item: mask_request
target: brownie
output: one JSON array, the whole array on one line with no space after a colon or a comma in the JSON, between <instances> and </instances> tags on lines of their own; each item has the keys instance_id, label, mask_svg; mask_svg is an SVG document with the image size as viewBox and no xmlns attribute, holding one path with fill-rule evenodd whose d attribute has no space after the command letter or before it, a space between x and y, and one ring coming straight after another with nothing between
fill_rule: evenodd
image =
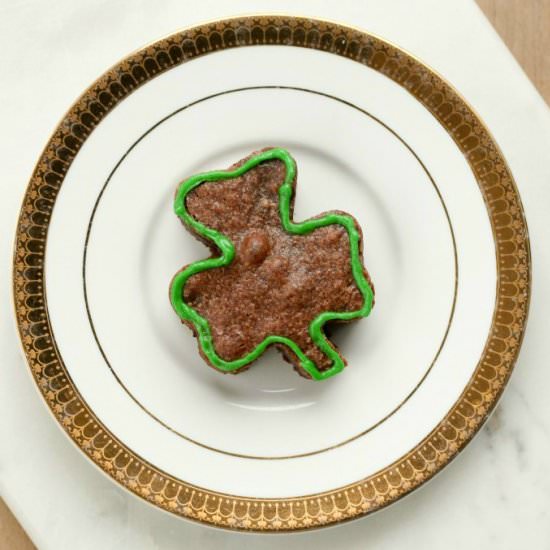
<instances>
[{"instance_id":1,"label":"brownie","mask_svg":"<svg viewBox=\"0 0 550 550\"><path fill-rule=\"evenodd\" d=\"M318 228L307 234L291 234L284 229L280 218L278 190L285 178L287 168L281 160L275 159L260 163L240 176L225 180L202 183L188 193L185 203L188 213L197 221L229 238L235 247L234 260L228 265L193 274L185 283L183 300L209 322L215 351L224 360L233 361L244 357L270 335L282 336L293 340L321 372L330 368L333 361L319 349L310 336L309 325L322 312L347 312L362 309L364 298L357 285L351 268L349 235L344 225L334 224ZM274 344L302 376L312 377L303 367L297 355L286 344ZM210 247L213 257L220 257L220 251L214 243L191 229L193 234ZM241 166L256 152L232 166L229 171ZM362 262L361 230L354 219L360 238L359 254ZM196 333L194 323L184 319L185 323ZM294 192L290 204L290 217L292 221ZM241 372L249 367L250 363L231 372ZM372 288L368 272L363 268L363 273ZM202 357L211 364L200 346ZM291 189L297 185L295 177Z\"/></svg>"}]
</instances>

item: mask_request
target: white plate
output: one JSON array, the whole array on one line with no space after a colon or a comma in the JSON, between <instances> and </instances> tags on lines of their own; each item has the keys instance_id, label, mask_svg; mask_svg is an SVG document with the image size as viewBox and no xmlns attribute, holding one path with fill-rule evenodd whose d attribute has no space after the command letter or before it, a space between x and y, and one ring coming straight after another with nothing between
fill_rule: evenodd
<instances>
[{"instance_id":1,"label":"white plate","mask_svg":"<svg viewBox=\"0 0 550 550\"><path fill-rule=\"evenodd\" d=\"M136 53L103 76L70 111L51 140L31 182L20 220L15 268L16 306L23 343L36 380L55 414L72 438L109 474L136 493L167 510L218 526L263 530L301 529L355 518L396 500L438 471L472 437L496 401L512 369L523 333L529 292L528 242L519 197L502 158L480 121L450 87L418 61L378 38L337 25L294 18L259 17L225 21L185 31ZM192 336L173 312L167 297L171 276L183 266L208 254L183 228L170 207L177 183L194 173L228 166L253 151L268 145L287 147L296 159L299 170L295 216L298 221L335 208L355 215L364 231L365 262L376 287L376 307L367 319L340 330L335 338L349 364L342 374L321 383L301 379L277 354L270 352L251 369L237 376L224 376L203 364ZM238 41L254 43L254 47L232 48Z\"/></svg>"}]
</instances>

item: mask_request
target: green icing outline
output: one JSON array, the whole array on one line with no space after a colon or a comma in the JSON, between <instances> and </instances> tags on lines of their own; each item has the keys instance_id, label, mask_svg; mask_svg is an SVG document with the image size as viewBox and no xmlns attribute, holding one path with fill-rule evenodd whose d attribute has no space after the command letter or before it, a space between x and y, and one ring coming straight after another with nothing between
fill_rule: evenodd
<instances>
[{"instance_id":1,"label":"green icing outline","mask_svg":"<svg viewBox=\"0 0 550 550\"><path fill-rule=\"evenodd\" d=\"M205 355L214 367L224 372L234 371L254 361L272 344L284 344L294 352L299 359L303 369L309 373L314 380L324 380L342 371L345 363L323 333L322 328L326 322L336 320L347 321L366 316L371 312L374 293L364 274L360 254L360 237L352 216L336 213L329 213L324 216L299 223L290 220L290 204L293 193L292 183L296 174L296 165L294 160L284 148L273 148L255 155L235 170L225 171L221 170L197 174L184 181L179 185L174 202L174 212L186 225L204 238L214 242L221 252L221 256L197 261L175 275L170 286L170 298L173 308L182 320L190 321L197 331L199 343ZM334 362L329 369L322 371L318 370L315 363L305 355L298 345L290 338L274 335L268 336L252 351L240 359L229 361L223 359L215 352L209 322L184 301L184 287L189 277L206 270L227 266L233 261L235 254L235 247L228 237L200 223L189 214L186 208L186 196L195 188L205 182L214 182L239 177L262 162L279 159L286 165L286 175L283 183L279 188L279 211L283 228L291 234L303 235L322 227L334 224L342 225L347 231L350 244L352 274L364 300L362 308L351 312L323 312L312 321L309 327L309 333L313 343Z\"/></svg>"}]
</instances>

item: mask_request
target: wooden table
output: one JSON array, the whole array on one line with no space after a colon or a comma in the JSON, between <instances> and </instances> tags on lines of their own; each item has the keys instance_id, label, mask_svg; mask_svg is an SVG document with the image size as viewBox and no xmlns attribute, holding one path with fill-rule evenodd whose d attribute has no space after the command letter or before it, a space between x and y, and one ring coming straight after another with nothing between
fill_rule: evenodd
<instances>
[{"instance_id":1,"label":"wooden table","mask_svg":"<svg viewBox=\"0 0 550 550\"><path fill-rule=\"evenodd\" d=\"M513 54L527 75L537 88L548 104L550 103L550 0L476 0L478 4Z\"/></svg>"},{"instance_id":2,"label":"wooden table","mask_svg":"<svg viewBox=\"0 0 550 550\"><path fill-rule=\"evenodd\" d=\"M476 0L478 4L514 55L525 72L532 81L546 101L550 104L550 0ZM0 498L0 548L14 550L32 550L34 546L10 511Z\"/></svg>"}]
</instances>

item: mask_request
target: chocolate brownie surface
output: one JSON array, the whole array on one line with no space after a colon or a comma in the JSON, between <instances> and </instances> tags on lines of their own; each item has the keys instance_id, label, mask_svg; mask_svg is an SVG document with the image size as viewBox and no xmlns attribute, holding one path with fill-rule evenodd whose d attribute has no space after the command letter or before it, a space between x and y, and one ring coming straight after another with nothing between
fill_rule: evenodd
<instances>
[{"instance_id":1,"label":"chocolate brownie surface","mask_svg":"<svg viewBox=\"0 0 550 550\"><path fill-rule=\"evenodd\" d=\"M261 163L237 178L201 184L189 193L186 200L186 207L191 216L206 226L220 232L231 240L235 247L235 258L229 266L199 272L191 276L185 285L184 300L210 323L215 351L224 360L231 361L243 357L270 335L284 336L293 340L322 372L331 366L331 360L317 348L309 334L309 325L322 312L356 311L362 307L363 297L356 285L351 269L349 237L345 228L335 223L303 235L288 234L283 228L280 219L278 190L285 178L285 164L278 159ZM310 377L292 351L284 345L276 345L303 376ZM221 253L210 241L203 241L211 248L213 257ZM248 157L229 168L234 169L247 161Z\"/></svg>"}]
</instances>

